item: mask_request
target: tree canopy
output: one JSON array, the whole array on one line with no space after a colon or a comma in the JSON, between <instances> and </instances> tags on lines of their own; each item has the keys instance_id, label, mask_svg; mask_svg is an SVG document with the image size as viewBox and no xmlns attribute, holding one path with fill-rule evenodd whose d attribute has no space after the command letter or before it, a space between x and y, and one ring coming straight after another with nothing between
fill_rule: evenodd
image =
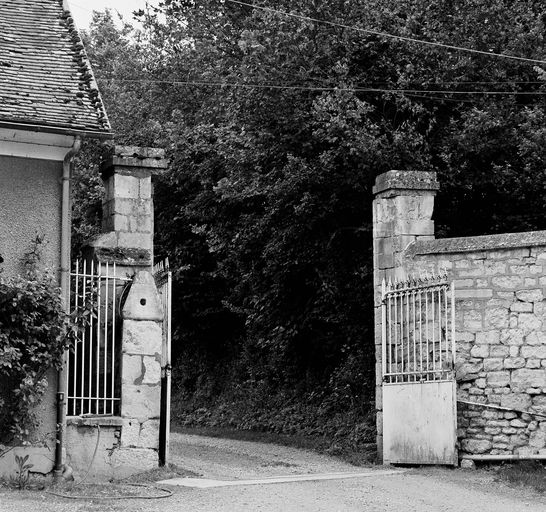
<instances>
[{"instance_id":1,"label":"tree canopy","mask_svg":"<svg viewBox=\"0 0 546 512\"><path fill-rule=\"evenodd\" d=\"M539 61L546 61L545 16L542 1L472 0L467 2L411 0L277 1L266 11L229 0L163 0L158 12L141 13L144 30L116 26L110 13L96 14L85 41L119 143L166 146L171 160L170 172L156 184L156 252L169 257L175 266L175 345L181 390L199 405L219 396L257 389L264 410L267 396L297 397L339 411L359 405L362 414L372 406L374 352L371 275L371 187L376 175L390 169L436 170L442 186L435 214L439 235L470 235L546 228L544 209L546 178L545 72L540 63L464 51L385 36L379 33ZM90 172L81 171L82 191L89 185Z\"/></svg>"}]
</instances>

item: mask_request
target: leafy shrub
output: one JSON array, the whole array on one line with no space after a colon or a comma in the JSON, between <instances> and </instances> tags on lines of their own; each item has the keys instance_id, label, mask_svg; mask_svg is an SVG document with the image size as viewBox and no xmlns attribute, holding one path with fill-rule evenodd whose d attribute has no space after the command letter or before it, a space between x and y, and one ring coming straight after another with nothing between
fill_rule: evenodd
<instances>
[{"instance_id":1,"label":"leafy shrub","mask_svg":"<svg viewBox=\"0 0 546 512\"><path fill-rule=\"evenodd\" d=\"M0 385L3 391L0 397L0 434L4 441L9 437L16 440L25 440L36 425L34 409L47 388L46 372L51 369L59 370L62 366L64 352L71 344L76 327L63 310L59 290L51 276L40 276L29 271L26 278L19 277L14 279L0 280Z\"/></svg>"}]
</instances>

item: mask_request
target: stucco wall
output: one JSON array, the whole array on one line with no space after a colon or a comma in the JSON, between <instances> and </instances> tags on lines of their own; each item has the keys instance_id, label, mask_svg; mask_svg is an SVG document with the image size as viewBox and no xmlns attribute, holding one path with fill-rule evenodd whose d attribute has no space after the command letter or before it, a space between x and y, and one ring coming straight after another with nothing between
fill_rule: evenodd
<instances>
[{"instance_id":1,"label":"stucco wall","mask_svg":"<svg viewBox=\"0 0 546 512\"><path fill-rule=\"evenodd\" d=\"M0 264L5 276L12 276L21 272L21 259L30 248L37 235L44 237L42 260L43 266L57 272L60 262L61 190L62 162L0 156L0 254L4 259L4 263Z\"/></svg>"},{"instance_id":2,"label":"stucco wall","mask_svg":"<svg viewBox=\"0 0 546 512\"><path fill-rule=\"evenodd\" d=\"M60 262L61 190L62 162L0 156L0 255L5 260L0 265L5 277L15 276L23 270L21 259L32 247L37 234L43 237L41 266L57 273ZM50 449L47 464L40 464L40 471L47 472L51 470L56 426L55 415L56 372L52 370L48 374L48 388L37 409L38 428L33 433L32 440L40 444L46 442ZM8 460L1 459L0 468L11 474L13 469ZM33 454L31 461L38 466Z\"/></svg>"}]
</instances>

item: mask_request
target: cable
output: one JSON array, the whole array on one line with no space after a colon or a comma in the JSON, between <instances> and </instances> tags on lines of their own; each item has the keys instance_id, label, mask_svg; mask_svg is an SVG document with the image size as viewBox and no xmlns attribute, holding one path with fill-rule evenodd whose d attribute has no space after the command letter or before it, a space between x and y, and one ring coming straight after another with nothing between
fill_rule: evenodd
<instances>
[{"instance_id":1,"label":"cable","mask_svg":"<svg viewBox=\"0 0 546 512\"><path fill-rule=\"evenodd\" d=\"M532 63L546 65L546 61L537 59L530 59L528 58L478 50L464 47L424 40L382 32L370 29L366 29L326 20L322 20L298 14L282 11L267 7L245 2L241 0L224 0L228 2L241 5L273 13L306 21L310 21L316 23L320 23L332 26L356 31L377 36L426 45L460 51L496 57L503 58Z\"/></svg>"},{"instance_id":2,"label":"cable","mask_svg":"<svg viewBox=\"0 0 546 512\"><path fill-rule=\"evenodd\" d=\"M97 82L115 82L138 83L166 84L171 85L191 85L209 87L234 87L264 89L295 90L299 90L323 92L330 91L353 92L386 93L390 92L394 93L415 94L448 94L463 95L467 94L478 95L503 95L546 96L546 91L496 91L488 90L484 91L476 90L465 91L443 90L409 89L395 89L364 87L330 87L308 86L297 86L273 84L249 84L230 82L216 82L200 81L178 80L132 79L106 78L98 78Z\"/></svg>"}]
</instances>

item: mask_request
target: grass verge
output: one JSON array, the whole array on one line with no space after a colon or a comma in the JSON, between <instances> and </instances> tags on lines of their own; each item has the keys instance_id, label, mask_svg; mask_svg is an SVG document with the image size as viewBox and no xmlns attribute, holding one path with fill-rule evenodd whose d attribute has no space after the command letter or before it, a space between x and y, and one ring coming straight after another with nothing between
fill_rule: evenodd
<instances>
[{"instance_id":1,"label":"grass verge","mask_svg":"<svg viewBox=\"0 0 546 512\"><path fill-rule=\"evenodd\" d=\"M512 485L516 485L529 487L541 493L546 492L546 469L543 463L536 461L520 461L501 466L498 470L498 479Z\"/></svg>"}]
</instances>

